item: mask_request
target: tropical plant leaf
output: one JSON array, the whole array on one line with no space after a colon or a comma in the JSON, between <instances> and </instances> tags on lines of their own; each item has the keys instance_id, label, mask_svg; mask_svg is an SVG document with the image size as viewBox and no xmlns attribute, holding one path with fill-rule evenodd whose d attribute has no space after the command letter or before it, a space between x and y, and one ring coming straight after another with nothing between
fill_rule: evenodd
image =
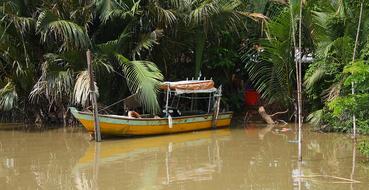
<instances>
[{"instance_id":1,"label":"tropical plant leaf","mask_svg":"<svg viewBox=\"0 0 369 190\"><path fill-rule=\"evenodd\" d=\"M90 40L86 30L77 24L71 21L66 20L62 20L52 13L48 11L42 11L38 17L36 25L37 31L41 33L42 40L45 44L49 37L53 36L54 38L59 40L63 42L61 49L66 48L68 49L73 48L85 50L91 46Z\"/></svg>"},{"instance_id":2,"label":"tropical plant leaf","mask_svg":"<svg viewBox=\"0 0 369 190\"><path fill-rule=\"evenodd\" d=\"M134 3L132 7L130 8L125 1L119 0L95 0L96 9L99 14L100 19L105 23L109 20L115 18L125 19L125 18L129 16L133 16L135 14L136 6L138 6L139 1Z\"/></svg>"},{"instance_id":3,"label":"tropical plant leaf","mask_svg":"<svg viewBox=\"0 0 369 190\"><path fill-rule=\"evenodd\" d=\"M304 86L308 89L314 88L312 87L319 82L323 77L324 75L325 77L326 69L323 67L318 67L320 68L316 68L311 76L307 77L304 83Z\"/></svg>"},{"instance_id":4,"label":"tropical plant leaf","mask_svg":"<svg viewBox=\"0 0 369 190\"><path fill-rule=\"evenodd\" d=\"M261 94L262 98L269 101L269 103L279 103L287 106L291 105L293 98L293 91L295 84L295 72L294 61L292 53L290 29L290 12L284 11L279 17L267 24L268 29L268 39L260 40L259 44L255 48L255 52L250 57L248 52L243 56L243 60L246 64L245 67L253 84Z\"/></svg>"},{"instance_id":5,"label":"tropical plant leaf","mask_svg":"<svg viewBox=\"0 0 369 190\"><path fill-rule=\"evenodd\" d=\"M324 114L322 109L318 110L317 110L313 112L308 115L307 119L309 122L311 124L316 127L320 126L322 124L323 118L323 114Z\"/></svg>"},{"instance_id":6,"label":"tropical plant leaf","mask_svg":"<svg viewBox=\"0 0 369 190\"><path fill-rule=\"evenodd\" d=\"M190 7L192 3L192 0L165 0L170 3L170 5L176 9L177 10L189 9L187 8Z\"/></svg>"},{"instance_id":7,"label":"tropical plant leaf","mask_svg":"<svg viewBox=\"0 0 369 190\"><path fill-rule=\"evenodd\" d=\"M100 54L111 55L115 56L115 53L120 52L123 47L132 35L127 30L126 31L127 27L119 36L117 39L106 42L105 43L97 44L98 50Z\"/></svg>"},{"instance_id":8,"label":"tropical plant leaf","mask_svg":"<svg viewBox=\"0 0 369 190\"><path fill-rule=\"evenodd\" d=\"M220 12L219 7L217 3L219 1L193 1L192 4L193 7L195 7L189 14L187 18L187 23L190 24L197 26L200 25L204 25L205 28L211 27L211 22L210 17L215 15L219 13Z\"/></svg>"},{"instance_id":9,"label":"tropical plant leaf","mask_svg":"<svg viewBox=\"0 0 369 190\"><path fill-rule=\"evenodd\" d=\"M62 102L65 97L70 97L72 92L73 83L72 74L69 69L64 70L55 64L59 64L57 63L63 60L59 59L52 59L56 57L47 57L50 59L44 63L42 70L42 74L38 81L37 81L29 95L30 100L35 103L39 102L40 98L45 97L49 101L50 105L53 103L58 103Z\"/></svg>"},{"instance_id":10,"label":"tropical plant leaf","mask_svg":"<svg viewBox=\"0 0 369 190\"><path fill-rule=\"evenodd\" d=\"M167 27L174 24L175 23L177 19L173 11L171 10L165 9L158 4L160 3L152 3L149 10L150 10L153 15L155 15L155 17L154 19L164 27Z\"/></svg>"},{"instance_id":11,"label":"tropical plant leaf","mask_svg":"<svg viewBox=\"0 0 369 190\"><path fill-rule=\"evenodd\" d=\"M159 39L163 36L163 30L159 29L157 29L150 33L143 34L140 36L140 40L138 42L136 46L133 50L133 56L134 58L136 54L139 55L140 55L140 52L144 49L149 50L155 45L159 43Z\"/></svg>"},{"instance_id":12,"label":"tropical plant leaf","mask_svg":"<svg viewBox=\"0 0 369 190\"><path fill-rule=\"evenodd\" d=\"M90 91L90 87L89 89L90 84L90 80L88 71L82 71L77 75L77 79L75 83L73 97L74 103L79 104L80 104L84 107L86 107L87 104L88 106ZM99 92L98 87L96 82L94 83L95 87L96 95L99 96Z\"/></svg>"},{"instance_id":13,"label":"tropical plant leaf","mask_svg":"<svg viewBox=\"0 0 369 190\"><path fill-rule=\"evenodd\" d=\"M157 98L157 94L161 83L163 79L163 76L160 71L154 63L147 61L129 61L123 56L117 53L116 57L120 64L122 65L124 74L125 74L127 83L130 90L132 94L138 93L139 100L144 109L150 113L157 113L160 109Z\"/></svg>"},{"instance_id":14,"label":"tropical plant leaf","mask_svg":"<svg viewBox=\"0 0 369 190\"><path fill-rule=\"evenodd\" d=\"M0 89L0 110L3 111L9 111L15 108L18 100L18 94L17 94L15 86L13 82L9 81L4 87Z\"/></svg>"}]
</instances>

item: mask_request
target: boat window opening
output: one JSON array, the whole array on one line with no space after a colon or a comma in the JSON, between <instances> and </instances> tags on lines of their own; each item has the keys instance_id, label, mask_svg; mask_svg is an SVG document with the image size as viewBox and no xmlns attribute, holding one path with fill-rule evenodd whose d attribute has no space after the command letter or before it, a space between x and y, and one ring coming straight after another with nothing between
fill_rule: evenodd
<instances>
[{"instance_id":1,"label":"boat window opening","mask_svg":"<svg viewBox=\"0 0 369 190\"><path fill-rule=\"evenodd\" d=\"M215 92L199 93L193 93L177 94L177 92L173 90L167 90L165 91L161 91L162 100L164 105L162 109L162 117L168 117L169 114L172 117L176 117L193 115L204 114L210 114L213 110L213 104L215 100L214 96Z\"/></svg>"}]
</instances>

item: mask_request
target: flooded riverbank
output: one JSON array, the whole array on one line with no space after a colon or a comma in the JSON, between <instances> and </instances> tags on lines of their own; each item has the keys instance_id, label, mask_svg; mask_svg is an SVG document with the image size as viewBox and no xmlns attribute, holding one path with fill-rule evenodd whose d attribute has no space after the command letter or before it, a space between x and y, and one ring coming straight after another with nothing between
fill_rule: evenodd
<instances>
[{"instance_id":1,"label":"flooded riverbank","mask_svg":"<svg viewBox=\"0 0 369 190\"><path fill-rule=\"evenodd\" d=\"M98 144L88 141L88 136L82 128L62 128L42 131L13 130L14 126L0 126L0 189L190 189L338 189L367 189L369 182L369 163L363 163L365 159L358 152L353 151L352 140L343 134L326 134L311 132L306 126L303 133L303 163L297 164L297 146L294 142L296 134L293 126L286 126L293 130L284 130L280 128L269 128L262 125L248 125L247 129L241 126L235 128L141 138L110 139Z\"/></svg>"}]
</instances>

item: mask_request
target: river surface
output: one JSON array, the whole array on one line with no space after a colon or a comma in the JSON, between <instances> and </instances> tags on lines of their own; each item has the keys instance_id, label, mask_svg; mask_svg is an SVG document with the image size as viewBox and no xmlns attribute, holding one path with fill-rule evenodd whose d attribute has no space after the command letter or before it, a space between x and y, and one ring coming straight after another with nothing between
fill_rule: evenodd
<instances>
[{"instance_id":1,"label":"river surface","mask_svg":"<svg viewBox=\"0 0 369 190\"><path fill-rule=\"evenodd\" d=\"M363 156L353 148L353 142L347 135L330 133L326 134L313 132L308 127L304 127L302 150L303 162L297 162L298 145L294 142L296 135L293 124L282 127L267 127L263 125L250 124L246 127L242 126L225 129L141 138L107 139L100 143L90 142L87 134L81 127L73 127L44 130L26 130L22 126L1 124L0 129L0 190L27 189L112 189L138 190L155 189L193 190L202 189L221 190L246 189L265 190L279 189L284 190L293 189L305 189L314 190L325 189L344 190L351 189L360 190L369 188L369 164Z\"/></svg>"}]
</instances>

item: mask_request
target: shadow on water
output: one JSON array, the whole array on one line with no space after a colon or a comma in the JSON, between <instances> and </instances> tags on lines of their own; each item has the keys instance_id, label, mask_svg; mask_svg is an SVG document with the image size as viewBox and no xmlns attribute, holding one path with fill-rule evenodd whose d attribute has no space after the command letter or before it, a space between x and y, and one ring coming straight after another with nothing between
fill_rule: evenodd
<instances>
[{"instance_id":1,"label":"shadow on water","mask_svg":"<svg viewBox=\"0 0 369 190\"><path fill-rule=\"evenodd\" d=\"M352 140L341 134L325 134L313 132L306 127L303 132L303 162L297 162L297 143L292 143L296 138L296 131L293 125L275 126L266 126L262 124L250 124L246 126L239 124L229 129L224 129L139 138L110 138L100 143L88 142L88 134L81 128L52 128L29 132L20 130L0 130L0 186L4 189L28 188L33 189L102 189L113 188L122 189L296 189L353 189L358 190L367 188L368 183L369 167L365 167L362 163L363 158L357 153ZM361 183L350 183L346 180L359 181Z\"/></svg>"}]
</instances>

